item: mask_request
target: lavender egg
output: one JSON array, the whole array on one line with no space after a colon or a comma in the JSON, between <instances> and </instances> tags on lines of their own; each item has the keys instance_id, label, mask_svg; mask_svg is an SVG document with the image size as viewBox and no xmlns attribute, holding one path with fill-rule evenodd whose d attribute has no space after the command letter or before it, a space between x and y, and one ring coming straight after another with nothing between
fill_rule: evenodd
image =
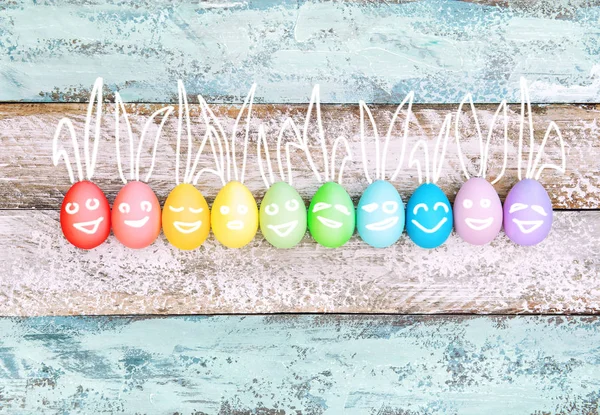
<instances>
[{"instance_id":1,"label":"lavender egg","mask_svg":"<svg viewBox=\"0 0 600 415\"><path fill-rule=\"evenodd\" d=\"M483 245L488 243L494 239L498 234L502 226L503 214L502 205L499 196L491 184L486 179L475 177L468 180L461 188L457 194L454 204L454 224L457 234L465 241L474 245Z\"/></svg>"},{"instance_id":2,"label":"lavender egg","mask_svg":"<svg viewBox=\"0 0 600 415\"><path fill-rule=\"evenodd\" d=\"M531 179L525 179L518 182L510 191L505 201L504 208L504 227L506 235L514 242L520 245L526 246L530 246L538 244L546 238L550 231L552 226L553 214L551 201L545 189L538 181Z\"/></svg>"}]
</instances>

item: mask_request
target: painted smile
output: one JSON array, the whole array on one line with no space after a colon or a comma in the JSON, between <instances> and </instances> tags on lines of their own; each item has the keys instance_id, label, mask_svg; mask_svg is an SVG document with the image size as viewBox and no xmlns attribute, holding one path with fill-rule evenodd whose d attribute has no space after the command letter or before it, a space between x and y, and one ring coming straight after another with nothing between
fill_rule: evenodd
<instances>
[{"instance_id":1,"label":"painted smile","mask_svg":"<svg viewBox=\"0 0 600 415\"><path fill-rule=\"evenodd\" d=\"M137 220L126 220L124 221L125 225L135 228L140 228L144 226L148 221L149 220L149 216L145 216L144 218Z\"/></svg>"},{"instance_id":2,"label":"painted smile","mask_svg":"<svg viewBox=\"0 0 600 415\"><path fill-rule=\"evenodd\" d=\"M192 233L199 229L202 224L202 221L190 222L173 221L173 226L180 232L184 234L187 234Z\"/></svg>"},{"instance_id":3,"label":"painted smile","mask_svg":"<svg viewBox=\"0 0 600 415\"><path fill-rule=\"evenodd\" d=\"M493 222L493 217L488 217L490 218L484 219L467 218L466 217L465 222L471 229L478 231L483 230L489 227Z\"/></svg>"},{"instance_id":4,"label":"painted smile","mask_svg":"<svg viewBox=\"0 0 600 415\"><path fill-rule=\"evenodd\" d=\"M91 235L96 233L100 224L104 219L104 217L100 217L96 219L96 220L84 222L74 223L73 226L74 227L80 231L85 233Z\"/></svg>"},{"instance_id":5,"label":"painted smile","mask_svg":"<svg viewBox=\"0 0 600 415\"><path fill-rule=\"evenodd\" d=\"M420 223L413 219L412 223L425 233L434 233L438 231L447 221L447 218L444 217L443 219L439 221L437 225L433 228L426 228L420 224Z\"/></svg>"},{"instance_id":6,"label":"painted smile","mask_svg":"<svg viewBox=\"0 0 600 415\"><path fill-rule=\"evenodd\" d=\"M298 219L293 221L278 225L269 225L266 227L274 231L277 235L281 237L285 237L289 235L297 226L298 224Z\"/></svg>"},{"instance_id":7,"label":"painted smile","mask_svg":"<svg viewBox=\"0 0 600 415\"><path fill-rule=\"evenodd\" d=\"M228 221L226 225L228 229L233 230L240 230L244 228L244 223L240 220L234 220L232 221Z\"/></svg>"},{"instance_id":8,"label":"painted smile","mask_svg":"<svg viewBox=\"0 0 600 415\"><path fill-rule=\"evenodd\" d=\"M334 229L340 228L343 224L342 222L339 222L331 219L325 218L321 216L317 216L317 218L321 223L327 227Z\"/></svg>"},{"instance_id":9,"label":"painted smile","mask_svg":"<svg viewBox=\"0 0 600 415\"><path fill-rule=\"evenodd\" d=\"M397 223L399 219L398 216L394 216L384 220L366 225L366 229L373 231L382 231L388 229L392 227Z\"/></svg>"},{"instance_id":10,"label":"painted smile","mask_svg":"<svg viewBox=\"0 0 600 415\"><path fill-rule=\"evenodd\" d=\"M531 233L537 229L543 224L543 220L537 220L527 221L519 220L513 217L512 221L518 226L522 233L527 234Z\"/></svg>"}]
</instances>

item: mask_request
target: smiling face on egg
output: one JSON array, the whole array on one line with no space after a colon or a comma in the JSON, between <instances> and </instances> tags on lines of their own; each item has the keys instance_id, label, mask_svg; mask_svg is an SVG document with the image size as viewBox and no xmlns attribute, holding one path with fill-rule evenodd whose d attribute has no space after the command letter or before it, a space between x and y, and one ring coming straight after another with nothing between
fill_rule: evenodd
<instances>
[{"instance_id":1,"label":"smiling face on egg","mask_svg":"<svg viewBox=\"0 0 600 415\"><path fill-rule=\"evenodd\" d=\"M214 235L220 243L227 247L234 248L240 248L252 241L258 229L258 210L256 202L252 194L246 186L237 181L233 181L226 184L218 193L213 204L211 212L211 225Z\"/></svg>"},{"instance_id":2,"label":"smiling face on egg","mask_svg":"<svg viewBox=\"0 0 600 415\"><path fill-rule=\"evenodd\" d=\"M515 243L526 246L536 245L545 239L551 230L553 218L553 213L551 201L545 189L538 181L531 179L524 179L517 183L510 191L506 198L504 206L504 229L507 236Z\"/></svg>"},{"instance_id":3,"label":"smiling face on egg","mask_svg":"<svg viewBox=\"0 0 600 415\"><path fill-rule=\"evenodd\" d=\"M359 234L364 241L370 245L378 248L387 247L396 242L400 237L404 229L405 217L405 211L403 202L396 188L390 183L386 181L380 180L372 183L365 191L361 197L357 209L357 229Z\"/></svg>"},{"instance_id":4,"label":"smiling face on egg","mask_svg":"<svg viewBox=\"0 0 600 415\"><path fill-rule=\"evenodd\" d=\"M260 208L260 225L261 231L265 238L274 246L278 248L290 248L298 244L305 234L307 226L307 212L303 201L297 191L291 186L284 182L277 182L272 185L264 196Z\"/></svg>"},{"instance_id":5,"label":"smiling face on egg","mask_svg":"<svg viewBox=\"0 0 600 415\"><path fill-rule=\"evenodd\" d=\"M503 216L502 205L497 193L491 184L486 179L474 177L468 180L461 188L457 194L454 205L454 219L456 231L462 239L469 243L476 245L483 245L488 243L496 237L501 229Z\"/></svg>"},{"instance_id":6,"label":"smiling face on egg","mask_svg":"<svg viewBox=\"0 0 600 415\"><path fill-rule=\"evenodd\" d=\"M438 247L445 242L451 233L453 225L453 219L451 206L447 197L444 193L436 184L426 183L418 187L409 200L407 205L406 212L407 216L406 223L406 229L409 236L414 243L420 247L429 249Z\"/></svg>"},{"instance_id":7,"label":"smiling face on egg","mask_svg":"<svg viewBox=\"0 0 600 415\"><path fill-rule=\"evenodd\" d=\"M162 214L163 231L166 237L172 245L182 250L192 250L200 246L207 239L210 229L210 211L207 202L201 193L192 184L182 183L174 188L166 199Z\"/></svg>"},{"instance_id":8,"label":"smiling face on egg","mask_svg":"<svg viewBox=\"0 0 600 415\"><path fill-rule=\"evenodd\" d=\"M129 248L138 249L145 248L154 242L160 233L161 225L161 211L159 202L155 194L147 184L139 181L134 181L127 184L123 187L116 197L113 205L112 216L113 232L119 241Z\"/></svg>"},{"instance_id":9,"label":"smiling face on egg","mask_svg":"<svg viewBox=\"0 0 600 415\"><path fill-rule=\"evenodd\" d=\"M74 184L69 190L65 196L61 207L60 216L60 222L63 233L68 241L75 246L82 249L92 249L103 243L109 235L111 226L110 207L106 197L99 187L88 181L82 181Z\"/></svg>"},{"instance_id":10,"label":"smiling face on egg","mask_svg":"<svg viewBox=\"0 0 600 415\"><path fill-rule=\"evenodd\" d=\"M356 220L356 216L353 204L351 198L343 187L337 183L333 182L327 182L318 189L311 201L308 213L308 227L313 238L320 244L327 247L338 247L344 245L350 238L354 232Z\"/></svg>"}]
</instances>

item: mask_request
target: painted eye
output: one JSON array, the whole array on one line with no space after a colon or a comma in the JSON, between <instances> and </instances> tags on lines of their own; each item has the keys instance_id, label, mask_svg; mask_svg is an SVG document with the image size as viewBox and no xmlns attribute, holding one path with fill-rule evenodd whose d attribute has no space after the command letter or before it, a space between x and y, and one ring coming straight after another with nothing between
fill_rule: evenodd
<instances>
[{"instance_id":1,"label":"painted eye","mask_svg":"<svg viewBox=\"0 0 600 415\"><path fill-rule=\"evenodd\" d=\"M248 212L248 207L245 205L239 205L237 211L238 209L238 213L242 215L246 215Z\"/></svg>"},{"instance_id":2,"label":"painted eye","mask_svg":"<svg viewBox=\"0 0 600 415\"><path fill-rule=\"evenodd\" d=\"M437 202L434 206L434 210L437 211L439 207L443 208L446 213L450 212L448 207L445 203L441 202Z\"/></svg>"},{"instance_id":3,"label":"painted eye","mask_svg":"<svg viewBox=\"0 0 600 415\"><path fill-rule=\"evenodd\" d=\"M178 208L172 207L174 206L169 205L169 210L171 210L173 212L181 212L185 209L184 208L183 206Z\"/></svg>"},{"instance_id":4,"label":"painted eye","mask_svg":"<svg viewBox=\"0 0 600 415\"><path fill-rule=\"evenodd\" d=\"M396 212L398 208L398 203L394 201L388 201L384 203L383 202L382 208L383 212L387 213L388 214L392 214Z\"/></svg>"},{"instance_id":5,"label":"painted eye","mask_svg":"<svg viewBox=\"0 0 600 415\"><path fill-rule=\"evenodd\" d=\"M297 211L300 206L300 205L298 201L294 199L290 200L288 200L285 204L285 208L289 211Z\"/></svg>"},{"instance_id":6,"label":"painted eye","mask_svg":"<svg viewBox=\"0 0 600 415\"><path fill-rule=\"evenodd\" d=\"M473 205L473 201L470 199L464 199L463 202L463 207L467 209L471 209Z\"/></svg>"},{"instance_id":7,"label":"painted eye","mask_svg":"<svg viewBox=\"0 0 600 415\"><path fill-rule=\"evenodd\" d=\"M266 206L265 211L266 214L271 216L275 215L279 213L279 208L277 204L273 203Z\"/></svg>"},{"instance_id":8,"label":"painted eye","mask_svg":"<svg viewBox=\"0 0 600 415\"><path fill-rule=\"evenodd\" d=\"M230 213L230 209L229 206L224 205L220 207L220 213L223 215L228 215Z\"/></svg>"},{"instance_id":9,"label":"painted eye","mask_svg":"<svg viewBox=\"0 0 600 415\"><path fill-rule=\"evenodd\" d=\"M142 210L146 212L150 212L152 209L152 204L148 201L142 201L140 205Z\"/></svg>"},{"instance_id":10,"label":"painted eye","mask_svg":"<svg viewBox=\"0 0 600 415\"><path fill-rule=\"evenodd\" d=\"M337 204L333 207L335 207L335 209L347 216L351 215L351 214L347 207L343 205Z\"/></svg>"},{"instance_id":11,"label":"painted eye","mask_svg":"<svg viewBox=\"0 0 600 415\"><path fill-rule=\"evenodd\" d=\"M378 209L379 206L378 203L373 202L373 203L368 204L363 206L362 207L361 209L369 213L371 213Z\"/></svg>"},{"instance_id":12,"label":"painted eye","mask_svg":"<svg viewBox=\"0 0 600 415\"><path fill-rule=\"evenodd\" d=\"M481 198L480 205L483 208L489 208L491 205L491 200L486 198L482 199Z\"/></svg>"},{"instance_id":13,"label":"painted eye","mask_svg":"<svg viewBox=\"0 0 600 415\"><path fill-rule=\"evenodd\" d=\"M120 203L118 208L121 213L129 213L130 211L130 205L127 203L123 203L125 202L121 203Z\"/></svg>"},{"instance_id":14,"label":"painted eye","mask_svg":"<svg viewBox=\"0 0 600 415\"><path fill-rule=\"evenodd\" d=\"M189 210L190 212L194 214L198 214L202 212L203 210L203 208L201 208L195 209L190 207Z\"/></svg>"},{"instance_id":15,"label":"painted eye","mask_svg":"<svg viewBox=\"0 0 600 415\"><path fill-rule=\"evenodd\" d=\"M332 206L332 205L327 203L321 202L319 202L315 204L313 208L313 213L333 207Z\"/></svg>"},{"instance_id":16,"label":"painted eye","mask_svg":"<svg viewBox=\"0 0 600 415\"><path fill-rule=\"evenodd\" d=\"M516 203L512 204L509 210L509 213L513 213L518 211L523 210L528 208L528 205L521 203Z\"/></svg>"},{"instance_id":17,"label":"painted eye","mask_svg":"<svg viewBox=\"0 0 600 415\"><path fill-rule=\"evenodd\" d=\"M70 215L76 214L79 210L79 204L75 202L71 203L67 203L66 207L65 205L65 210L67 214L72 214Z\"/></svg>"},{"instance_id":18,"label":"painted eye","mask_svg":"<svg viewBox=\"0 0 600 415\"><path fill-rule=\"evenodd\" d=\"M91 211L95 210L99 207L100 203L98 199L94 198L93 198L85 200L87 201L85 205L87 209Z\"/></svg>"},{"instance_id":19,"label":"painted eye","mask_svg":"<svg viewBox=\"0 0 600 415\"><path fill-rule=\"evenodd\" d=\"M429 210L427 205L424 203L420 203L416 205L415 206L413 209L413 214L416 215L420 209L422 209L426 212Z\"/></svg>"},{"instance_id":20,"label":"painted eye","mask_svg":"<svg viewBox=\"0 0 600 415\"><path fill-rule=\"evenodd\" d=\"M547 216L547 213L543 207L539 205L532 205L531 208L533 210L539 214L543 216Z\"/></svg>"}]
</instances>

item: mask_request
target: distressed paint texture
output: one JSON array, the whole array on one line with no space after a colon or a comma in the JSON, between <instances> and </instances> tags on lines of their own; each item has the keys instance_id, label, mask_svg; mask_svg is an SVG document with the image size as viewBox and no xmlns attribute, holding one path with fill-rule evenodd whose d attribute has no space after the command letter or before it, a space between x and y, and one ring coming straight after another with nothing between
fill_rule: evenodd
<instances>
[{"instance_id":1,"label":"distressed paint texture","mask_svg":"<svg viewBox=\"0 0 600 415\"><path fill-rule=\"evenodd\" d=\"M0 409L15 414L35 413L220 414L367 414L390 415L460 414L464 415L597 414L600 403L600 378L599 363L600 323L596 317L505 317L297 316L232 316L134 319L126 317L1 319L0 349Z\"/></svg>"},{"instance_id":2,"label":"distressed paint texture","mask_svg":"<svg viewBox=\"0 0 600 415\"><path fill-rule=\"evenodd\" d=\"M173 248L162 235L154 244L143 250L126 249L112 235L102 246L90 251L77 250L64 239L58 221L58 211L0 211L0 315L131 314L199 314L305 312L401 313L600 313L600 212L557 212L550 236L538 246L526 248L513 244L503 234L487 246L471 246L453 234L442 248L430 251L416 247L406 235L390 248L382 249L371 248L355 235L343 248L329 249L321 247L308 236L296 247L288 250L274 248L259 234L249 245L241 249L226 249L211 236L197 251L185 252Z\"/></svg>"},{"instance_id":3,"label":"distressed paint texture","mask_svg":"<svg viewBox=\"0 0 600 415\"><path fill-rule=\"evenodd\" d=\"M87 92L96 76L104 76L109 90L119 90L126 101L163 103L176 97L176 79L183 78L191 94L205 94L210 101L236 102L245 95L252 82L258 82L257 100L270 103L306 102L313 84L322 84L323 102L344 103L359 101L386 103L399 102L409 90L415 89L417 102L438 103L456 102L469 90L479 102L518 101L519 77L526 76L531 82L532 100L539 102L600 102L600 33L598 26L600 7L592 1L528 2L466 2L446 0L427 0L411 2L293 1L254 0L242 2L172 2L99 0L88 2L64 0L34 2L19 0L0 3L0 101L86 101Z\"/></svg>"},{"instance_id":4,"label":"distressed paint texture","mask_svg":"<svg viewBox=\"0 0 600 415\"><path fill-rule=\"evenodd\" d=\"M52 137L60 118L66 116L73 119L78 136L82 141L86 106L79 104L5 104L0 106L0 208L58 209L70 184L63 161L56 168L52 163ZM533 115L536 143L538 147L550 122L557 122L565 139L567 162L565 175L549 169L539 179L548 191L555 209L600 209L600 128L598 122L599 107L595 105L543 105L534 107ZM344 170L343 184L356 202L367 186L361 158L359 109L356 105L322 105L325 138L330 154L333 142L341 134L348 139L353 157ZM266 190L258 168L256 141L260 123L264 123L275 169L275 146L278 134L287 117L291 116L301 128L306 117L306 105L256 105L253 109L245 184L259 200ZM432 148L445 116L450 113L455 116L458 105L416 106L410 128L406 155L395 184L406 202L418 184L416 169L408 167L408 153L417 140L426 139ZM115 152L114 107L106 104L98 159L94 179L112 201L122 186L117 169ZM158 147L155 167L150 183L160 200L164 200L175 185L175 171L177 118L173 116L165 125ZM519 105L511 105L509 109L509 139L507 172L495 187L503 199L517 180L517 156L519 124ZM461 169L453 128L439 184L452 200L465 179ZM307 203L320 185L311 171L302 152L292 147L292 163L295 187ZM461 144L467 168L474 175L479 169L479 148L471 113L465 112L461 117ZM400 118L393 127L387 159L388 178L400 162L404 118ZM490 149L489 178L495 178L501 169L503 152L501 123L496 123ZM133 105L128 107L136 138L148 117L159 106ZM371 106L382 142L396 108L392 106ZM230 135L239 110L238 106L212 105L226 133ZM221 182L215 175L201 176L198 187L211 203L221 187ZM192 125L193 145L196 152L207 126L198 115L198 105L192 106ZM375 171L375 149L373 129L368 124L365 133L368 168L372 177ZM323 172L322 154L316 139L316 121L312 117L309 132L309 142L316 165ZM542 162L560 163L560 146L554 134L547 143ZM479 105L476 111L486 137L496 105ZM149 167L152 141L148 140L141 154L142 173ZM208 150L200 159L201 167L214 167L212 156ZM70 140L65 134L62 141L66 149L72 148ZM236 146L238 161L242 156L242 145ZM524 161L529 154L529 146L526 142L524 149ZM342 155L340 151L335 165L338 169ZM292 133L283 135L285 140L292 140ZM153 126L149 134L155 133L157 127ZM181 155L187 154L185 144ZM129 166L125 158L125 170Z\"/></svg>"}]
</instances>

